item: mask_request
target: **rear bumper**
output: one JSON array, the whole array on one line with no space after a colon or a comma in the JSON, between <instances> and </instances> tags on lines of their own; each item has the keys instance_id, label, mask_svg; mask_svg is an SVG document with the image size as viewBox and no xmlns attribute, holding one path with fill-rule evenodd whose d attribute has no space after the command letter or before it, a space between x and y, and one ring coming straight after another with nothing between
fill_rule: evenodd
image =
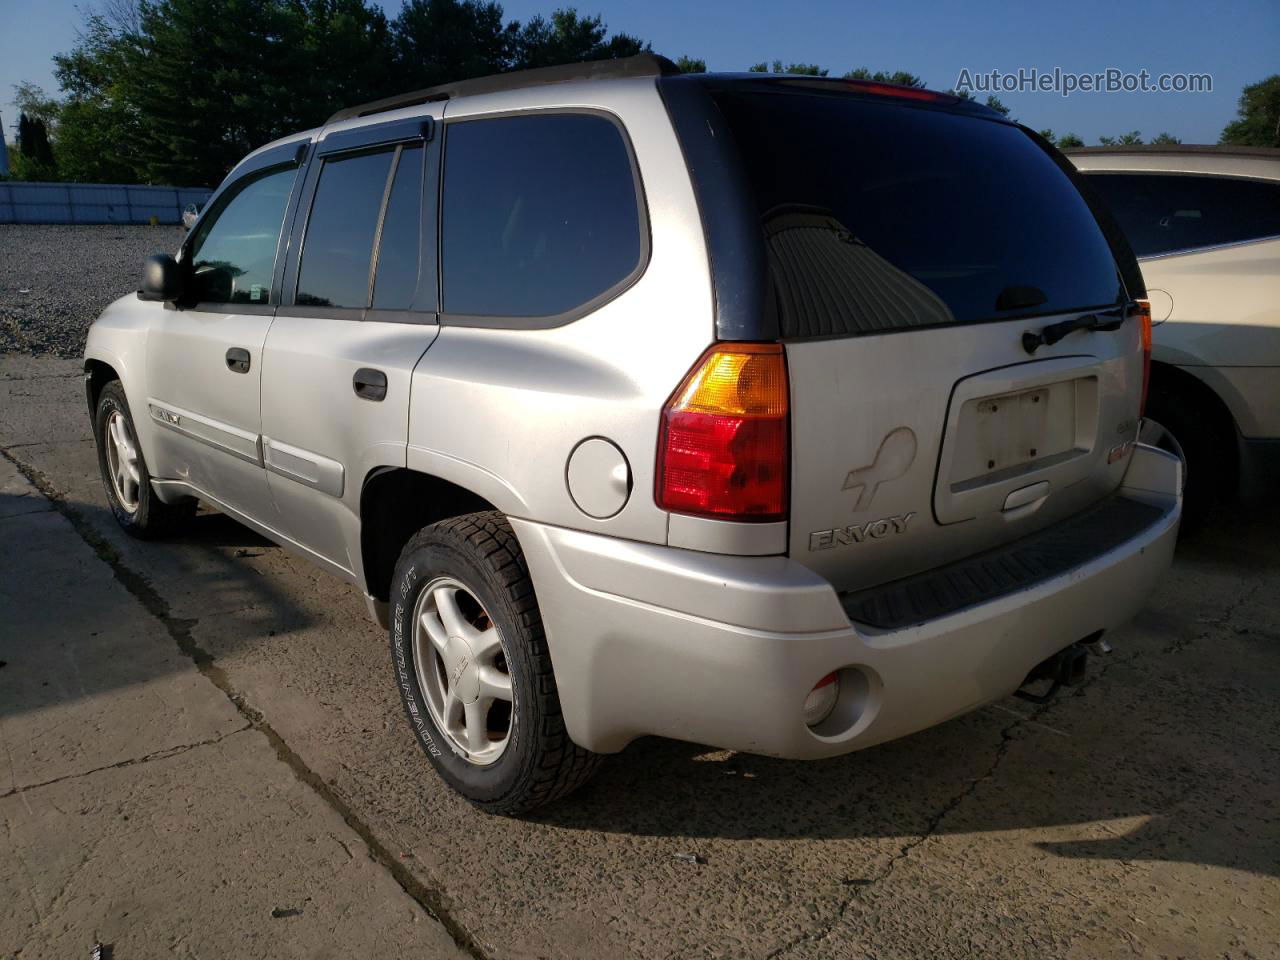
<instances>
[{"instance_id":1,"label":"rear bumper","mask_svg":"<svg viewBox=\"0 0 1280 960\"><path fill-rule=\"evenodd\" d=\"M1119 626L1136 613L1171 560L1181 508L1179 466L1174 457L1139 446L1119 495L1158 507L1150 524L1131 537L1046 580L926 621L887 631L851 621L830 583L786 557L729 557L624 541L513 519L537 589L569 733L578 744L597 751L615 752L640 735L658 735L761 754L804 759L839 755L926 728L1013 692L1036 664L1081 638ZM803 722L802 703L815 682L831 671L841 671L841 696L831 718L814 730Z\"/></svg>"}]
</instances>

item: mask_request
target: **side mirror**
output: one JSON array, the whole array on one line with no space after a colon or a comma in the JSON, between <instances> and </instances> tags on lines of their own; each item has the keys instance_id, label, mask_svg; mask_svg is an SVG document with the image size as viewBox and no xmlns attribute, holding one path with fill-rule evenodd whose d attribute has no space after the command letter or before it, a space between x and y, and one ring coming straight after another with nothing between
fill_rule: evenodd
<instances>
[{"instance_id":1,"label":"side mirror","mask_svg":"<svg viewBox=\"0 0 1280 960\"><path fill-rule=\"evenodd\" d=\"M180 268L174 257L169 254L154 254L148 258L145 264L142 285L137 294L139 299L147 301L161 301L168 302L176 300L181 296L181 273Z\"/></svg>"}]
</instances>

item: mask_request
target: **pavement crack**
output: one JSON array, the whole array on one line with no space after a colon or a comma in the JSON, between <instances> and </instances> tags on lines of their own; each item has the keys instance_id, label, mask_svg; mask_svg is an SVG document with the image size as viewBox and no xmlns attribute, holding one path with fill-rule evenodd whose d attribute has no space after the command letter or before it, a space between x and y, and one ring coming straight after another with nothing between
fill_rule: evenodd
<instances>
[{"instance_id":1,"label":"pavement crack","mask_svg":"<svg viewBox=\"0 0 1280 960\"><path fill-rule=\"evenodd\" d=\"M94 443L93 439L91 438L81 438L54 440L44 440L32 441L8 444L4 449L9 450L13 450L36 446L47 446Z\"/></svg>"},{"instance_id":2,"label":"pavement crack","mask_svg":"<svg viewBox=\"0 0 1280 960\"><path fill-rule=\"evenodd\" d=\"M225 734L192 743L180 745L151 753L141 757L130 758L113 763L31 784L16 787L0 793L0 799L26 793L53 785L94 775L105 771L125 768L171 758L201 747L210 746L238 733L251 729L253 725L247 723Z\"/></svg>"},{"instance_id":3,"label":"pavement crack","mask_svg":"<svg viewBox=\"0 0 1280 960\"><path fill-rule=\"evenodd\" d=\"M477 960L487 960L486 955L469 931L452 916L445 895L424 885L379 839L342 796L316 772L277 733L259 710L250 705L210 653L199 646L192 633L199 620L173 616L167 601L146 577L129 567L123 557L93 525L82 510L69 502L42 471L12 456L8 447L0 447L0 453L48 500L133 597L162 624L180 651L191 659L201 674L222 692L251 727L265 736L276 754L300 782L311 788L364 842L374 860L387 871L408 897L415 901L424 912L441 924L460 950Z\"/></svg>"},{"instance_id":4,"label":"pavement crack","mask_svg":"<svg viewBox=\"0 0 1280 960\"><path fill-rule=\"evenodd\" d=\"M872 876L857 883L852 892L838 904L832 917L818 928L797 936L768 954L765 960L775 960L803 944L818 943L831 937L854 903L865 896L866 892L891 876L898 864L910 857L912 852L936 836L945 820L971 796L975 793L981 784L994 778L1015 740L1015 732L1025 726L1042 726L1040 719L1065 699L1083 696L1088 689L1102 680L1113 666L1136 659L1138 654L1122 657L1110 654L1101 668L1072 689L1070 695L1060 695L1047 703L1040 705L1029 714L1013 711L1017 717L1000 730L1000 741L984 773L968 781L927 820L923 831L909 840Z\"/></svg>"},{"instance_id":5,"label":"pavement crack","mask_svg":"<svg viewBox=\"0 0 1280 960\"><path fill-rule=\"evenodd\" d=\"M1209 638L1214 629L1224 629L1231 628L1234 617L1238 609L1251 601L1263 585L1259 583L1247 589L1228 605L1220 617L1200 621L1207 629L1200 631L1195 637L1175 637L1161 652L1165 654L1177 654L1198 642Z\"/></svg>"}]
</instances>

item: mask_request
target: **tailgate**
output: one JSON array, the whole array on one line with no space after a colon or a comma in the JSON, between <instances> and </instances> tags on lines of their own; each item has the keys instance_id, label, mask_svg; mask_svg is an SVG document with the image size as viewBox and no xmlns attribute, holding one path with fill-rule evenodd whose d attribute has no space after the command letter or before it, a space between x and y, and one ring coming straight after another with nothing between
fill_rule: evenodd
<instances>
[{"instance_id":1,"label":"tailgate","mask_svg":"<svg viewBox=\"0 0 1280 960\"><path fill-rule=\"evenodd\" d=\"M888 96L850 96L835 85L796 83L719 90L715 101L734 135L759 223L768 270L768 300L787 353L792 415L790 553L846 591L900 578L1006 543L1090 506L1120 484L1137 429L1143 368L1139 322L1121 318L1129 298L1106 236L1066 171L1069 165L1029 132L998 117ZM1043 338L1023 336L1066 321Z\"/></svg>"},{"instance_id":2,"label":"tailgate","mask_svg":"<svg viewBox=\"0 0 1280 960\"><path fill-rule=\"evenodd\" d=\"M1132 324L1115 333L1078 333L1070 347L1044 359L1029 360L1018 342L1021 325L979 325L916 333L787 344L793 417L790 555L819 572L841 590L860 588L916 573L1010 541L1086 508L1120 484L1128 459L1125 443L1136 434L1140 358Z\"/></svg>"}]
</instances>

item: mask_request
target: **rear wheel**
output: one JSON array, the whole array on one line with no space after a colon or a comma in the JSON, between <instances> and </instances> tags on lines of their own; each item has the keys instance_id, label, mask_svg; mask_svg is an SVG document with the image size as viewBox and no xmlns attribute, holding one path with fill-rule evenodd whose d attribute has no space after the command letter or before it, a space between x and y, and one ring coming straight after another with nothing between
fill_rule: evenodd
<instances>
[{"instance_id":1,"label":"rear wheel","mask_svg":"<svg viewBox=\"0 0 1280 960\"><path fill-rule=\"evenodd\" d=\"M413 731L443 780L477 806L492 813L517 814L561 797L588 780L602 758L573 744L565 730L556 684L534 592L519 545L505 517L494 511L452 518L422 529L405 547L396 568L390 638L396 682Z\"/></svg>"},{"instance_id":2,"label":"rear wheel","mask_svg":"<svg viewBox=\"0 0 1280 960\"><path fill-rule=\"evenodd\" d=\"M173 504L166 504L158 498L151 486L151 480L124 392L118 380L104 385L99 397L95 420L95 431L100 469L109 505L120 526L132 536L148 539L172 534L187 522L194 513L197 505L194 499L188 498Z\"/></svg>"}]
</instances>

